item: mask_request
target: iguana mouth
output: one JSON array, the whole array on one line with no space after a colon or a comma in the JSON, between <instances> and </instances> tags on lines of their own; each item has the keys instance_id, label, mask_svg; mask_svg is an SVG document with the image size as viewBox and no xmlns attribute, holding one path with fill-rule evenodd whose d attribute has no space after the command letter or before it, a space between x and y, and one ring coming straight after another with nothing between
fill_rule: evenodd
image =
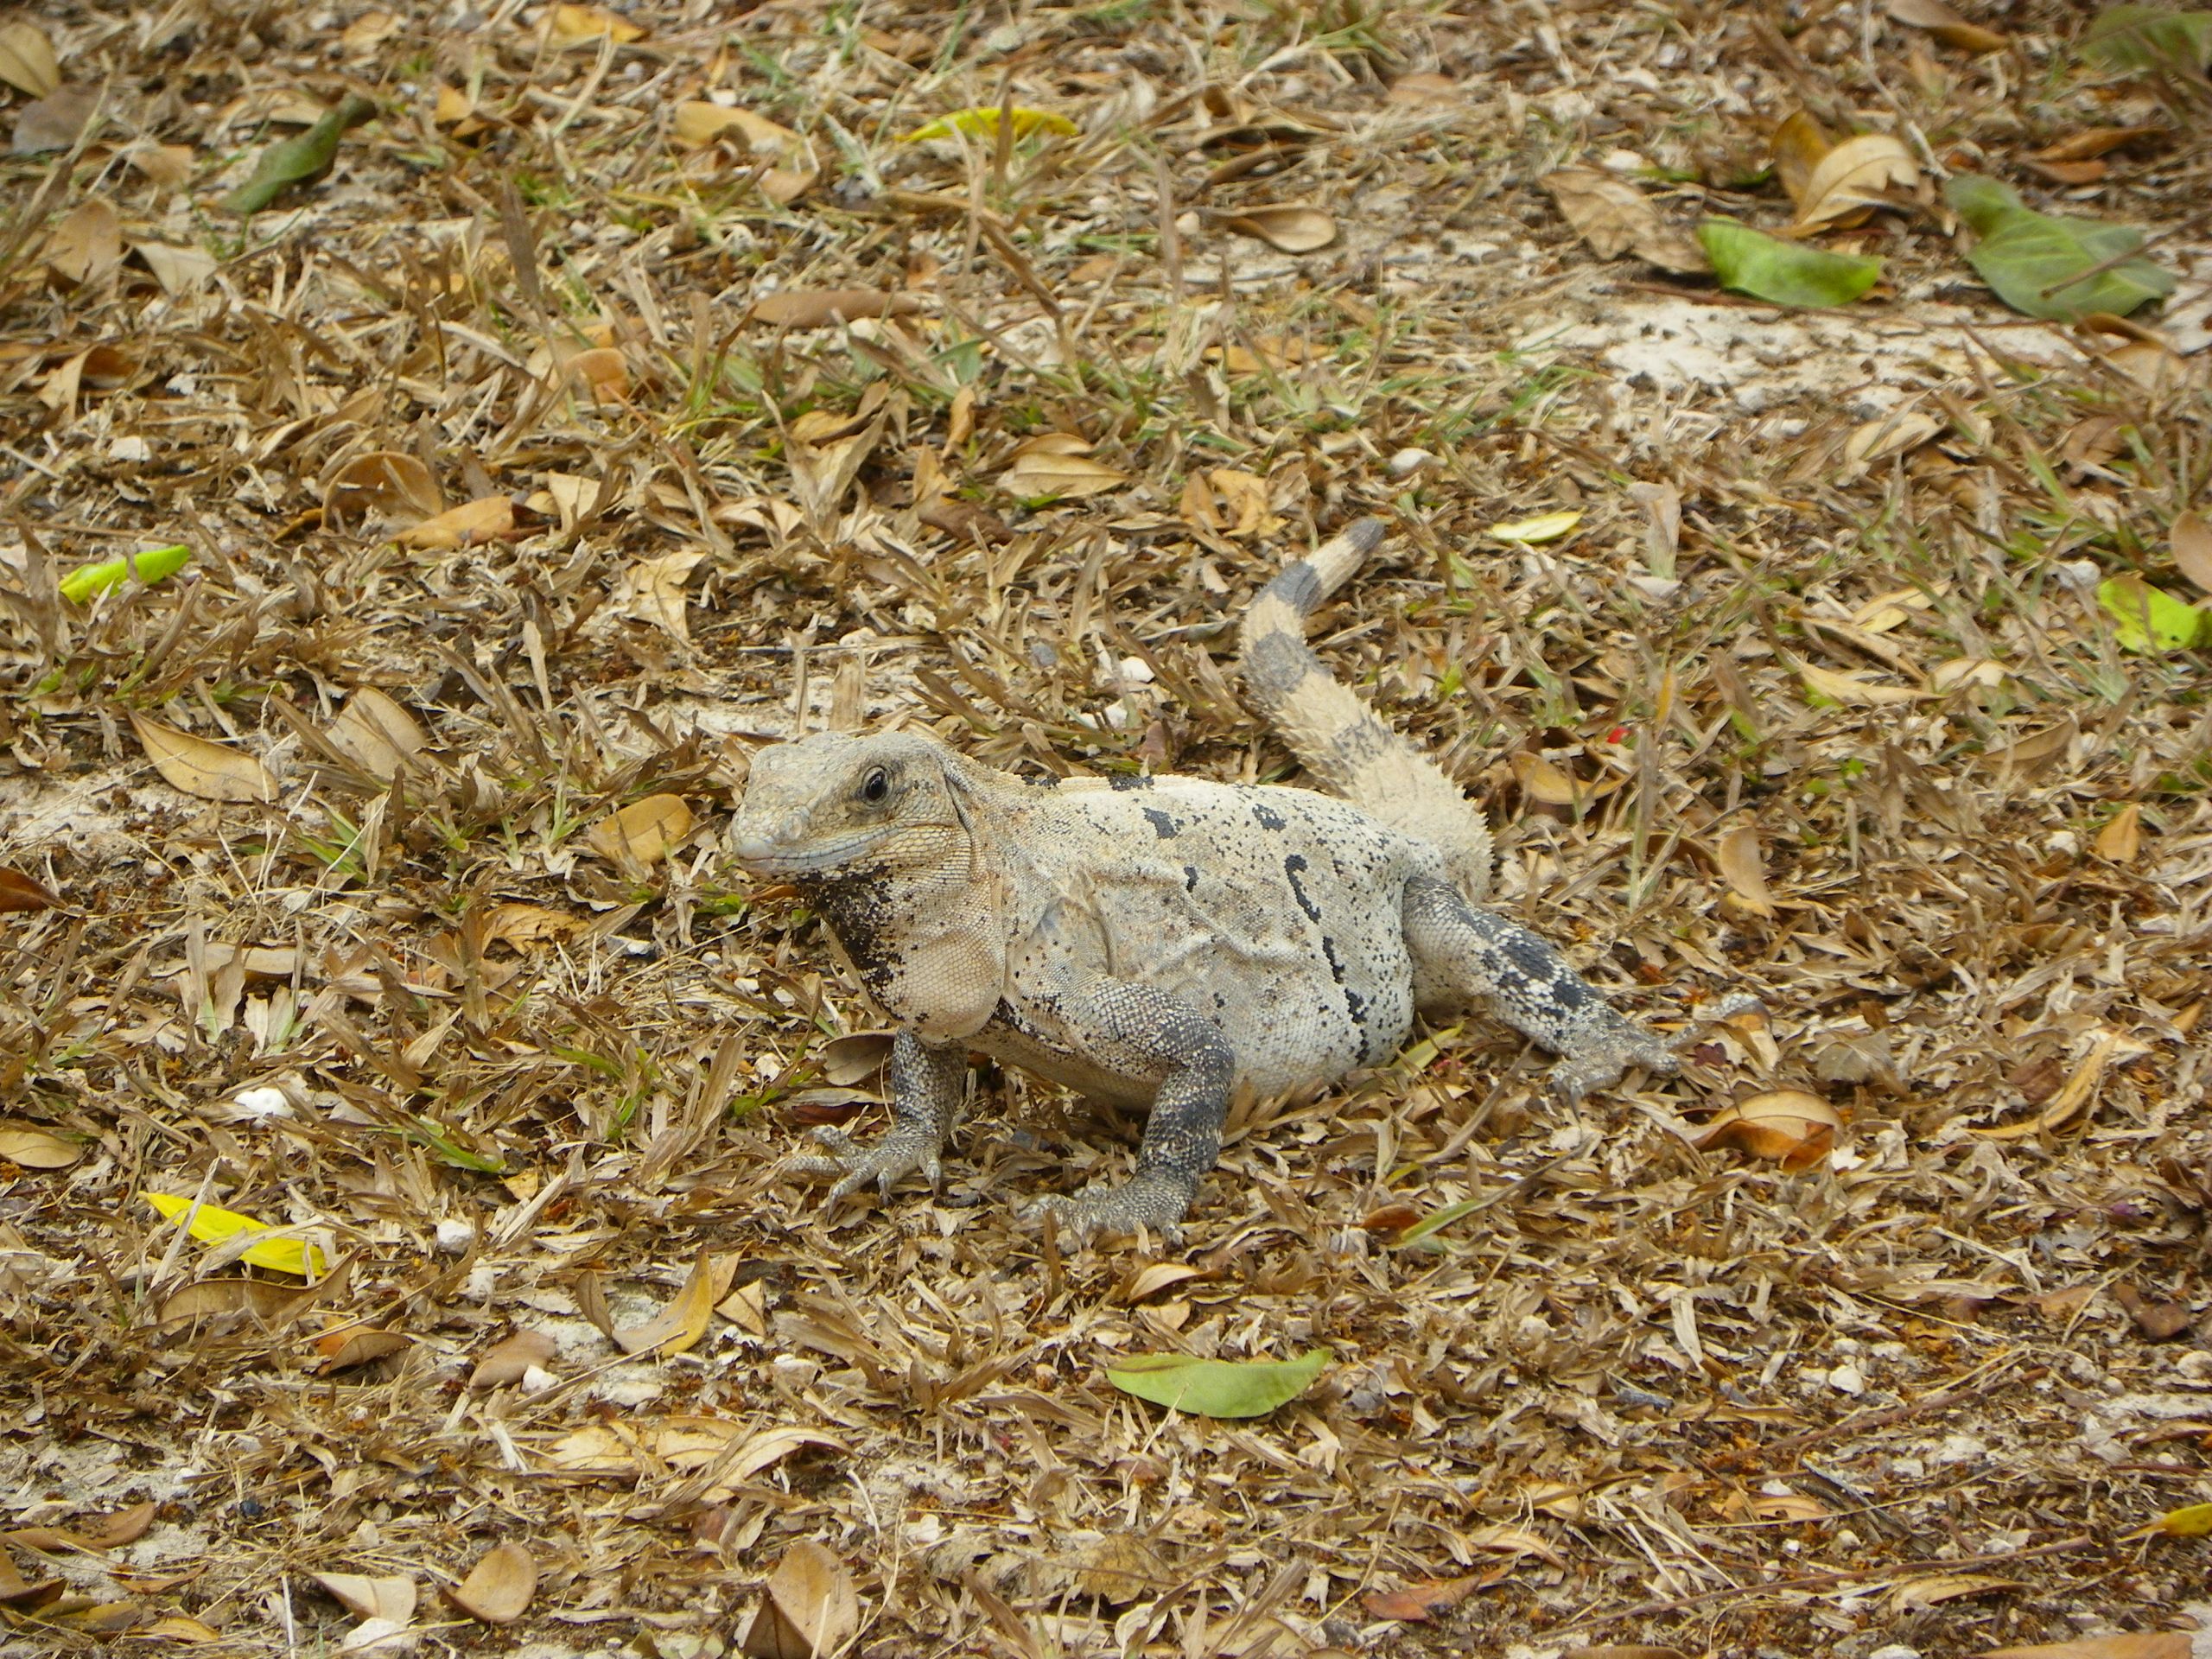
<instances>
[{"instance_id":1,"label":"iguana mouth","mask_svg":"<svg viewBox=\"0 0 2212 1659\"><path fill-rule=\"evenodd\" d=\"M867 855L881 838L879 832L847 836L826 844L818 843L793 848L762 836L735 840L731 848L732 857L741 866L756 875L785 877L815 874L848 866Z\"/></svg>"}]
</instances>

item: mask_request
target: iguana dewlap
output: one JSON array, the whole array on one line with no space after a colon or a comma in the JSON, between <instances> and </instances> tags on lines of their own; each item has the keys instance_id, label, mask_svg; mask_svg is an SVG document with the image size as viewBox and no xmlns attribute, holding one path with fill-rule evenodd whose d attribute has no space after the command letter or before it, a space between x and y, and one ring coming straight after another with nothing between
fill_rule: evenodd
<instances>
[{"instance_id":1,"label":"iguana dewlap","mask_svg":"<svg viewBox=\"0 0 2212 1659\"><path fill-rule=\"evenodd\" d=\"M972 761L920 731L819 734L757 752L732 835L735 857L757 875L791 880L828 923L874 997L901 1027L891 1059L894 1127L872 1147L827 1135L839 1179L830 1199L918 1171L938 1181L941 1148L964 1090L968 1053L978 1050L1090 1096L1150 1109L1135 1177L1125 1185L1041 1202L1079 1235L1176 1226L1216 1159L1232 1091L1319 1087L1389 1056L1408 1036L1414 1014L1482 1005L1559 1056L1551 1085L1568 1099L1612 1083L1632 1064L1672 1071L1674 1059L1658 1039L1620 1016L1541 937L1478 906L1490 878L1490 838L1478 812L1442 772L1330 677L1303 641L1306 615L1382 542L1382 525L1368 518L1282 572L1256 599L1243 626L1243 666L1251 693L1304 763L1347 800L1291 787L1236 785L1179 776L1026 782Z\"/></svg>"}]
</instances>

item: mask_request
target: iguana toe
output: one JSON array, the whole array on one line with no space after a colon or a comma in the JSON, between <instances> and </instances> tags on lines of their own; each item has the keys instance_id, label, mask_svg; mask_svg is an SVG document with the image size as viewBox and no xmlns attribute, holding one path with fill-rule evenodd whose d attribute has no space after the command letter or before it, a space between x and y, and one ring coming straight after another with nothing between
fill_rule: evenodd
<instances>
[{"instance_id":1,"label":"iguana toe","mask_svg":"<svg viewBox=\"0 0 2212 1659\"><path fill-rule=\"evenodd\" d=\"M1093 1187L1074 1196L1051 1196L1034 1201L1020 1213L1023 1223L1041 1228L1046 1216L1055 1217L1060 1235L1081 1244L1105 1236L1133 1234L1146 1228L1175 1243L1181 1238L1181 1223L1192 1200L1196 1185L1142 1172L1126 1185L1117 1187Z\"/></svg>"},{"instance_id":2,"label":"iguana toe","mask_svg":"<svg viewBox=\"0 0 2212 1659\"><path fill-rule=\"evenodd\" d=\"M840 1128L823 1128L814 1133L824 1154L795 1160L794 1168L804 1173L836 1173L839 1177L827 1196L823 1207L830 1210L871 1183L887 1201L893 1183L906 1174L918 1172L927 1179L934 1191L942 1185L942 1172L938 1149L924 1136L903 1136L896 1132L872 1147L861 1147Z\"/></svg>"}]
</instances>

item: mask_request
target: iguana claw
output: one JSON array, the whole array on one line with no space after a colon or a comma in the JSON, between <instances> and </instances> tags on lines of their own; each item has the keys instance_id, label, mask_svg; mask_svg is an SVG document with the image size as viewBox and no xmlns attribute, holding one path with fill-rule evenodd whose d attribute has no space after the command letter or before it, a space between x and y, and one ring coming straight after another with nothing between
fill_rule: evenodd
<instances>
[{"instance_id":1,"label":"iguana claw","mask_svg":"<svg viewBox=\"0 0 2212 1659\"><path fill-rule=\"evenodd\" d=\"M862 1147L841 1128L817 1128L813 1137L823 1149L823 1154L796 1159L793 1166L797 1173L839 1175L823 1204L825 1210L834 1210L842 1200L873 1183L882 1198L887 1202L893 1183L906 1174L919 1172L928 1179L933 1191L942 1187L942 1171L938 1149L925 1135L906 1135L895 1131L873 1147Z\"/></svg>"},{"instance_id":2,"label":"iguana claw","mask_svg":"<svg viewBox=\"0 0 2212 1659\"><path fill-rule=\"evenodd\" d=\"M1172 1245L1182 1238L1181 1224L1196 1186L1141 1173L1121 1187L1092 1187L1075 1196L1049 1196L1035 1201L1020 1211L1019 1219L1025 1224L1041 1229L1047 1216L1055 1217L1059 1234L1081 1246L1103 1235L1132 1234L1142 1227L1158 1234Z\"/></svg>"}]
</instances>

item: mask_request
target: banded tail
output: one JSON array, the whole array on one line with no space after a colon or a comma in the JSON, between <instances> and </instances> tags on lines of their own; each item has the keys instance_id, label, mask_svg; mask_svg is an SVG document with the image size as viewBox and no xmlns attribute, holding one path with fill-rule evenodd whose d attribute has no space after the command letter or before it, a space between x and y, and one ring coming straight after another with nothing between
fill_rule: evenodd
<instances>
[{"instance_id":1,"label":"banded tail","mask_svg":"<svg viewBox=\"0 0 2212 1659\"><path fill-rule=\"evenodd\" d=\"M1240 663L1249 696L1305 766L1334 792L1394 829L1428 842L1443 853L1454 883L1471 902L1479 903L1490 889L1493 862L1491 836L1482 812L1433 760L1390 728L1351 690L1334 680L1305 641L1308 616L1382 543L1385 528L1378 519L1360 518L1313 552L1288 564L1255 599L1242 624Z\"/></svg>"}]
</instances>

